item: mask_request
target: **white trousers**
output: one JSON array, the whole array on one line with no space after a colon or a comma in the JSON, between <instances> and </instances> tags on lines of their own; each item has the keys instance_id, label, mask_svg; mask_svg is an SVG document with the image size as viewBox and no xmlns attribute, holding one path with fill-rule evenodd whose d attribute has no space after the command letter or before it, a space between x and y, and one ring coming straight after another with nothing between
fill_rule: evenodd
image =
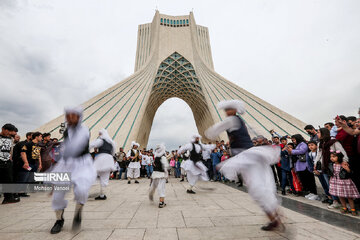
<instances>
[{"instance_id":1,"label":"white trousers","mask_svg":"<svg viewBox=\"0 0 360 240\"><path fill-rule=\"evenodd\" d=\"M157 188L158 192L159 197L165 197L165 193L166 179L164 178L154 178L156 179L152 179L152 182L150 188L150 196L151 194L152 196Z\"/></svg>"},{"instance_id":2,"label":"white trousers","mask_svg":"<svg viewBox=\"0 0 360 240\"><path fill-rule=\"evenodd\" d=\"M187 171L186 170L186 175L188 182L191 187L195 186L196 183L199 179L199 175L195 175L191 173L193 172Z\"/></svg>"},{"instance_id":3,"label":"white trousers","mask_svg":"<svg viewBox=\"0 0 360 240\"><path fill-rule=\"evenodd\" d=\"M109 180L110 172L108 171L104 171L100 172L98 171L97 173L99 177L100 181L100 183L101 187L105 187L109 184Z\"/></svg>"},{"instance_id":4,"label":"white trousers","mask_svg":"<svg viewBox=\"0 0 360 240\"><path fill-rule=\"evenodd\" d=\"M99 172L99 170L97 173L99 177L100 181L100 195L105 195L105 189L108 184L109 184L109 180L110 172L108 171L103 171Z\"/></svg>"},{"instance_id":5,"label":"white trousers","mask_svg":"<svg viewBox=\"0 0 360 240\"><path fill-rule=\"evenodd\" d=\"M140 177L140 168L127 168L127 178L131 178L134 179L134 178L136 179Z\"/></svg>"},{"instance_id":6,"label":"white trousers","mask_svg":"<svg viewBox=\"0 0 360 240\"><path fill-rule=\"evenodd\" d=\"M52 199L52 207L55 211L65 209L67 206L68 202L65 198L65 193L66 195L67 191L54 190L53 192ZM88 197L89 188L85 188L81 185L78 185L74 184L73 193L74 191L74 198L77 203L84 205L87 201ZM65 185L61 185L61 187L67 186Z\"/></svg>"}]
</instances>

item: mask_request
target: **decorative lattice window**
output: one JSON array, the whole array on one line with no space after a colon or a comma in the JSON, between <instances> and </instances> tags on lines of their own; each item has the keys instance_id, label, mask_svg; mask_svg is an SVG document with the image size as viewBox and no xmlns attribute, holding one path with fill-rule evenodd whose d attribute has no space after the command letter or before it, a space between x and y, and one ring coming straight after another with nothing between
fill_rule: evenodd
<instances>
[{"instance_id":1,"label":"decorative lattice window","mask_svg":"<svg viewBox=\"0 0 360 240\"><path fill-rule=\"evenodd\" d=\"M177 97L182 99L190 105L196 106L199 105L199 101L203 101L205 105L205 99L202 92L202 88L200 83L196 76L196 73L191 63L185 58L178 53L174 52L160 64L153 86L151 96L151 101L154 105L161 101L164 101L169 98L173 97Z\"/></svg>"}]
</instances>

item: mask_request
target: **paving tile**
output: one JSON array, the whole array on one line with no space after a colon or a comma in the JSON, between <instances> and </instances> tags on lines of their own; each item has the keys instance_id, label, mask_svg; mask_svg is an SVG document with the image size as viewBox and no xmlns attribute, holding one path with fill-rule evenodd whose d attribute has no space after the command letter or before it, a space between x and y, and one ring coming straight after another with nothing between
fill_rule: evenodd
<instances>
[{"instance_id":1,"label":"paving tile","mask_svg":"<svg viewBox=\"0 0 360 240\"><path fill-rule=\"evenodd\" d=\"M157 226L159 228L178 227L185 227L185 223L181 211L160 211L159 214Z\"/></svg>"},{"instance_id":2,"label":"paving tile","mask_svg":"<svg viewBox=\"0 0 360 240\"><path fill-rule=\"evenodd\" d=\"M190 228L197 227L210 227L214 226L214 224L211 220L210 218L206 218L202 217L204 218L185 218L186 227Z\"/></svg>"},{"instance_id":3,"label":"paving tile","mask_svg":"<svg viewBox=\"0 0 360 240\"><path fill-rule=\"evenodd\" d=\"M75 236L72 240L105 240L109 238L109 237L113 232L113 230L95 230L89 231L83 230Z\"/></svg>"},{"instance_id":4,"label":"paving tile","mask_svg":"<svg viewBox=\"0 0 360 240\"><path fill-rule=\"evenodd\" d=\"M125 240L142 240L144 236L145 230L146 229L137 228L139 229L117 229L114 231L112 233L108 239L109 240L120 240L118 239Z\"/></svg>"},{"instance_id":5,"label":"paving tile","mask_svg":"<svg viewBox=\"0 0 360 240\"><path fill-rule=\"evenodd\" d=\"M176 240L178 239L177 235L177 231L176 228L161 228L159 229L146 229L145 233L144 240Z\"/></svg>"}]
</instances>

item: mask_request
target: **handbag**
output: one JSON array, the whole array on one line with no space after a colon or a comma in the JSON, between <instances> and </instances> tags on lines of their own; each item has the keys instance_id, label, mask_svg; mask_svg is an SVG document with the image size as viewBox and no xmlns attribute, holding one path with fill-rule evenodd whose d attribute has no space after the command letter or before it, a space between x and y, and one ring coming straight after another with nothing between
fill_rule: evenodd
<instances>
[{"instance_id":1,"label":"handbag","mask_svg":"<svg viewBox=\"0 0 360 240\"><path fill-rule=\"evenodd\" d=\"M319 171L323 170L321 168L322 166L321 161L317 161L315 167L316 165L316 170Z\"/></svg>"},{"instance_id":2,"label":"handbag","mask_svg":"<svg viewBox=\"0 0 360 240\"><path fill-rule=\"evenodd\" d=\"M294 169L292 169L291 172L293 180L293 185L295 189L293 189L297 192L301 192L302 190L301 182L300 181L297 176L296 171L295 173Z\"/></svg>"},{"instance_id":3,"label":"handbag","mask_svg":"<svg viewBox=\"0 0 360 240\"><path fill-rule=\"evenodd\" d=\"M352 174L348 172L343 168L341 167L339 174L339 178L342 179L349 179L351 175Z\"/></svg>"},{"instance_id":4,"label":"handbag","mask_svg":"<svg viewBox=\"0 0 360 240\"><path fill-rule=\"evenodd\" d=\"M297 160L301 162L306 162L306 155L304 154L300 154L302 155L297 155Z\"/></svg>"}]
</instances>

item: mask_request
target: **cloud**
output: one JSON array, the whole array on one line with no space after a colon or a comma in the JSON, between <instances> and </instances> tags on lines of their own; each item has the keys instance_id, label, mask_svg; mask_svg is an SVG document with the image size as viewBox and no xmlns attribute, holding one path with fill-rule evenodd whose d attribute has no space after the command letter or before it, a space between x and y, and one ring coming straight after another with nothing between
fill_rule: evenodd
<instances>
[{"instance_id":1,"label":"cloud","mask_svg":"<svg viewBox=\"0 0 360 240\"><path fill-rule=\"evenodd\" d=\"M38 127L61 114L64 106L82 103L133 73L136 51L137 25L151 22L156 5L161 13L172 15L186 15L193 9L197 24L208 27L215 69L219 73L252 93L300 119L316 126L328 121L338 114L355 115L359 107L358 94L360 90L359 78L360 74L360 56L357 51L360 47L360 29L353 24L360 21L359 9L360 1L330 1L326 0L314 1L227 1L220 4L216 1L195 1L185 0L175 6L173 1L108 1L101 3L95 0L63 1L24 1L2 0L0 4L0 77L1 81L0 108L3 123L12 121L19 129L22 134ZM170 149L186 142L196 128L190 108L183 102L171 99L162 105L156 115L150 136L149 146L161 141L166 143Z\"/></svg>"}]
</instances>

